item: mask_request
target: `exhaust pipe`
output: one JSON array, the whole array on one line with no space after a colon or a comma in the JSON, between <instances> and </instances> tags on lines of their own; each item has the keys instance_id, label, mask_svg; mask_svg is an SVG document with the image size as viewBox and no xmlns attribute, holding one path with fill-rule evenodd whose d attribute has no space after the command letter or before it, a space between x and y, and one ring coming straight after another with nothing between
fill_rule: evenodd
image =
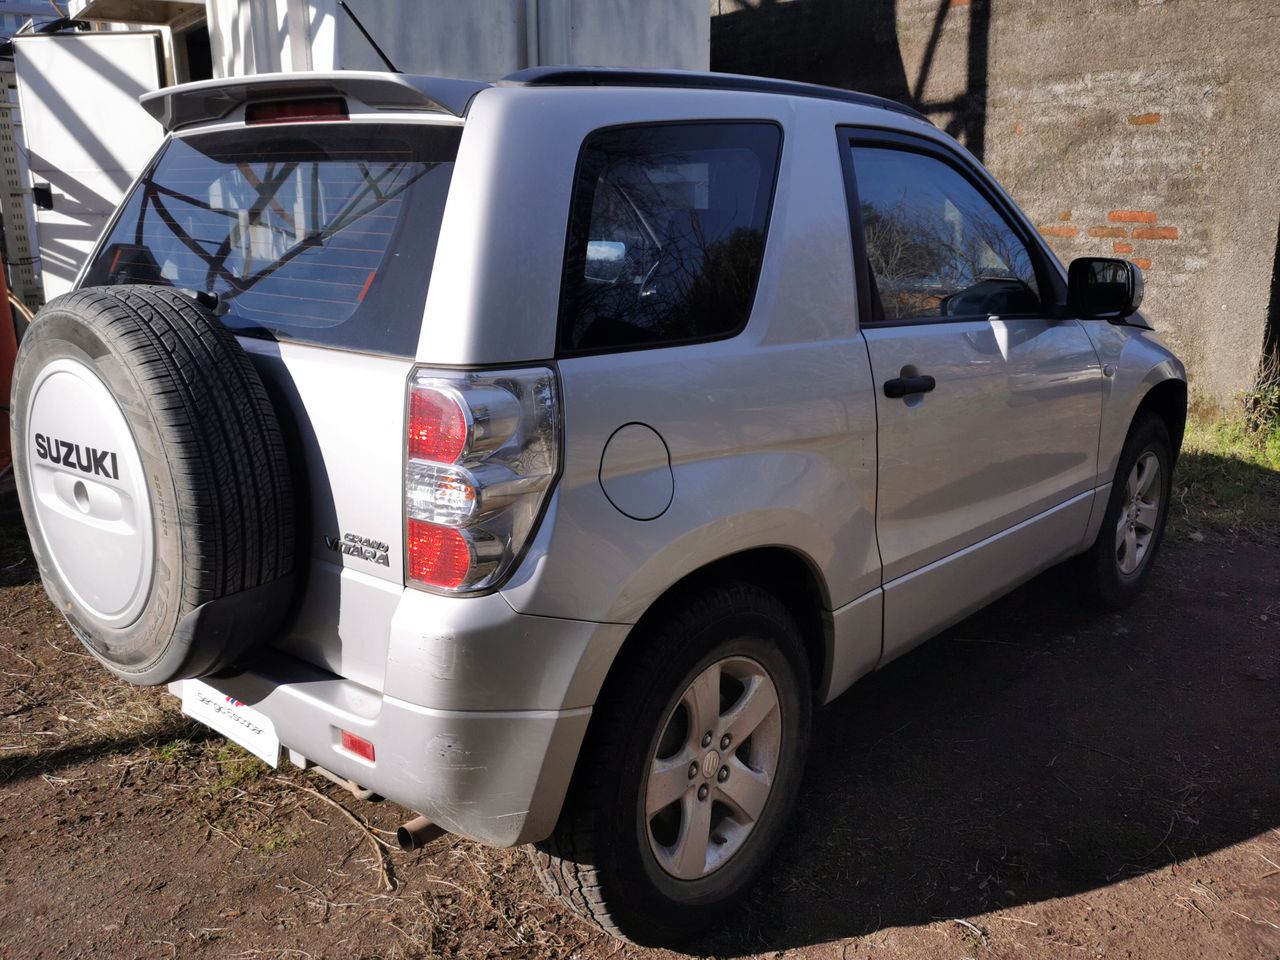
<instances>
[{"instance_id":1,"label":"exhaust pipe","mask_svg":"<svg viewBox=\"0 0 1280 960\"><path fill-rule=\"evenodd\" d=\"M443 828L433 823L426 817L420 815L397 828L396 835L398 844L402 851L410 852L418 849L446 833Z\"/></svg>"}]
</instances>

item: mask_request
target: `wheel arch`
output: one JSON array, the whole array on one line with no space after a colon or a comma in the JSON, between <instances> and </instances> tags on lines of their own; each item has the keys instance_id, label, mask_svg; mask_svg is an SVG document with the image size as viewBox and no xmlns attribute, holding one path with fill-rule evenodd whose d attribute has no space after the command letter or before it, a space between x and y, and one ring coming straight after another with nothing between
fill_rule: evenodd
<instances>
[{"instance_id":1,"label":"wheel arch","mask_svg":"<svg viewBox=\"0 0 1280 960\"><path fill-rule=\"evenodd\" d=\"M1170 436L1175 462L1179 453L1185 430L1187 411L1188 388L1185 381L1177 378L1168 378L1155 383L1147 392L1139 403L1131 419L1130 428L1142 417L1147 414L1153 414L1159 417L1165 424Z\"/></svg>"},{"instance_id":2,"label":"wheel arch","mask_svg":"<svg viewBox=\"0 0 1280 960\"><path fill-rule=\"evenodd\" d=\"M790 546L774 545L748 548L707 563L687 573L671 584L648 605L615 655L601 685L601 695L606 696L609 685L626 672L626 664L641 642L648 625L660 619L692 595L729 582L747 583L773 594L795 619L809 664L814 692L825 688L833 660L834 629L827 585L816 563L809 557Z\"/></svg>"}]
</instances>

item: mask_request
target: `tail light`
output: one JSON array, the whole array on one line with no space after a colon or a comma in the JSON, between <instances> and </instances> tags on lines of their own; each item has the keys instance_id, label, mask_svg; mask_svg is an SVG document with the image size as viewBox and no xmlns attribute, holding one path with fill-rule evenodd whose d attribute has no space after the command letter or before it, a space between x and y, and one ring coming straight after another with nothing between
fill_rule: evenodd
<instances>
[{"instance_id":1,"label":"tail light","mask_svg":"<svg viewBox=\"0 0 1280 960\"><path fill-rule=\"evenodd\" d=\"M548 368L535 368L484 373L416 370L409 384L404 490L406 578L409 584L444 593L478 592L498 586L512 570L534 530L558 469L559 415L555 373Z\"/></svg>"}]
</instances>

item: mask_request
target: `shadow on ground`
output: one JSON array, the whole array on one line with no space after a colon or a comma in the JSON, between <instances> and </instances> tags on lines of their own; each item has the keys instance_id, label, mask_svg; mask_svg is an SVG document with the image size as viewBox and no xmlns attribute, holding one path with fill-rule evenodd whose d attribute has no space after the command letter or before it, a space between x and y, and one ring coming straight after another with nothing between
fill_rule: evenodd
<instances>
[{"instance_id":1,"label":"shadow on ground","mask_svg":"<svg viewBox=\"0 0 1280 960\"><path fill-rule=\"evenodd\" d=\"M1273 547L1210 540L1169 542L1143 599L1123 614L1098 615L1077 606L1064 570L1052 571L863 682L818 716L799 817L769 878L753 894L749 904L697 952L732 955L827 942L893 926L916 925L1079 893L1244 840L1280 823L1280 786L1274 745L1280 741L1280 559Z\"/></svg>"}]
</instances>

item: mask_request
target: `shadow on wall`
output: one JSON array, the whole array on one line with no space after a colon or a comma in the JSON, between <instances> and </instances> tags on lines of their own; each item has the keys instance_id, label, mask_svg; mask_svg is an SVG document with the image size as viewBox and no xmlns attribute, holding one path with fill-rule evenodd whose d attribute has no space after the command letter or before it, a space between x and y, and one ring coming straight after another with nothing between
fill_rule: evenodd
<instances>
[{"instance_id":1,"label":"shadow on wall","mask_svg":"<svg viewBox=\"0 0 1280 960\"><path fill-rule=\"evenodd\" d=\"M717 0L711 27L711 68L716 71L775 77L857 90L896 100L921 110L982 160L985 144L990 16L990 0L938 0L918 70L910 78L901 53L897 31L897 0L760 0L757 6L740 6L733 0ZM958 93L934 98L929 92L945 30L950 34L957 28L966 45L962 87Z\"/></svg>"}]
</instances>

